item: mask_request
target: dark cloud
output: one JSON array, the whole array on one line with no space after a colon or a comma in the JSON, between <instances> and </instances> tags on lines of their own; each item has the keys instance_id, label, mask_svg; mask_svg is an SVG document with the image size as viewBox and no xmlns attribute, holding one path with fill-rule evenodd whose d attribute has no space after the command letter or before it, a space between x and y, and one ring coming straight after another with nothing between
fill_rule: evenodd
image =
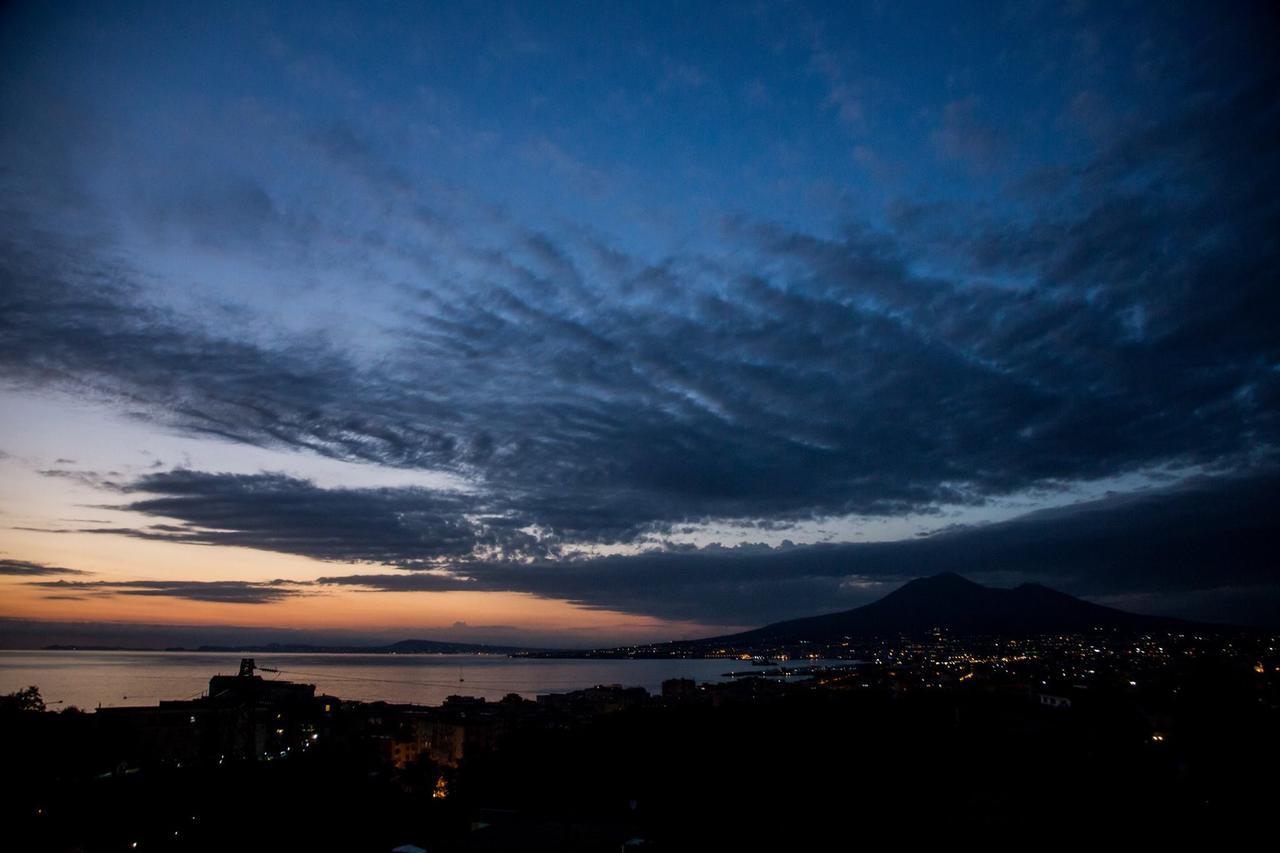
<instances>
[{"instance_id":1,"label":"dark cloud","mask_svg":"<svg viewBox=\"0 0 1280 853\"><path fill-rule=\"evenodd\" d=\"M829 235L736 219L723 229L727 250L645 259L598 239L511 227L507 240L461 245L381 238L381 249L432 274L401 274L372 358L356 342L317 335L260 334L226 314L197 321L159 305L142 274L94 240L60 240L10 210L0 240L0 370L8 381L34 388L69 387L116 399L140 416L192 434L405 468L443 470L467 479L472 491L322 489L289 477L170 471L123 484L134 511L182 523L127 531L130 535L215 545L244 545L334 560L467 564L473 584L517 588L645 612L709 614L714 592L729 602L721 619L765 615L743 602L771 589L723 567L756 567L776 585L790 571L797 588L778 597L796 610L855 596L835 568L841 549L804 552L839 555L822 571L790 551L761 556L657 555L589 564L614 573L607 583L577 562L550 564L565 542L618 543L713 518L777 524L837 514L902 514L1151 469L1237 473L1268 465L1280 440L1280 243L1279 65L1249 34L1224 24L1168 73L1170 96L1153 102L1080 160L1048 165L977 201L932 197L899 202L885 225L856 221ZM255 182L211 172L156 208L217 245L307 224ZM386 192L393 214L418 206L402 173L380 165L378 149L341 124L306 138L314 152ZM984 122L986 103L961 98L945 111L938 141L944 151L990 166L1001 160L1008 138ZM921 555L922 563L945 562L931 540L853 554ZM670 594L696 558L706 591L685 599Z\"/></svg>"},{"instance_id":2,"label":"dark cloud","mask_svg":"<svg viewBox=\"0 0 1280 853\"><path fill-rule=\"evenodd\" d=\"M273 474L248 475L214 474L180 470L147 475L126 486L127 491L159 495L127 503L127 508L149 515L180 519L183 526L159 524L128 533L138 537L216 545L238 545L328 559L390 562L438 556L464 557L472 552L479 535L478 527L463 517L472 505L460 496L418 489L321 489L304 480Z\"/></svg>"},{"instance_id":3,"label":"dark cloud","mask_svg":"<svg viewBox=\"0 0 1280 853\"><path fill-rule=\"evenodd\" d=\"M42 563L24 560L10 559L0 559L0 575L17 576L78 575L86 575L91 573L83 570L49 565Z\"/></svg>"},{"instance_id":4,"label":"dark cloud","mask_svg":"<svg viewBox=\"0 0 1280 853\"><path fill-rule=\"evenodd\" d=\"M1000 585L1032 580L1096 599L1123 602L1145 611L1272 626L1280 624L1280 579L1276 575L1273 515L1280 502L1280 476L1274 472L1247 477L1200 478L1171 487L1106 498L1034 513L1008 522L957 528L913 540L859 544L679 548L630 556L548 561L477 560L451 565L451 571L323 576L316 583L397 592L516 591L607 609L721 625L749 625L854 606L870 601L910 578L951 571ZM1249 597L1226 595L1229 589L1253 589ZM406 569L419 551L413 548L404 554ZM251 536L236 541L258 548Z\"/></svg>"},{"instance_id":5,"label":"dark cloud","mask_svg":"<svg viewBox=\"0 0 1280 853\"><path fill-rule=\"evenodd\" d=\"M629 556L565 559L497 515L487 520L466 515L467 501L449 505L435 492L418 489L324 489L306 481L277 475L235 475L180 471L146 476L130 489L163 495L127 504L131 510L180 520L182 524L158 523L141 529L107 528L96 532L211 545L232 545L298 554L318 559L392 565L411 571L325 576L317 584L399 592L512 591L627 612L720 625L748 625L862 604L910 578L949 570L1000 584L1035 580L1081 595L1131 604L1141 609L1229 621L1280 624L1280 587L1270 529L1275 507L1280 505L1280 477L1273 470L1264 474L1194 478L1174 485L1071 505L985 526L949 528L927 537L893 543L677 548ZM304 589L277 585L190 588L203 595L282 596ZM187 594L187 585L156 582L134 594ZM63 593L79 590L128 591L113 583L50 586ZM476 541L492 546L485 556L472 551ZM1255 590L1246 597L1228 595L1230 588Z\"/></svg>"},{"instance_id":6,"label":"dark cloud","mask_svg":"<svg viewBox=\"0 0 1280 853\"><path fill-rule=\"evenodd\" d=\"M106 267L87 274L75 258L9 248L0 356L9 375L30 381L71 381L123 395L152 416L189 431L397 466L446 469L478 479L481 506L495 502L565 537L622 542L656 525L708 518L791 518L852 512L890 514L985 498L1037 485L1168 464L1231 464L1276 442L1280 312L1269 272L1276 267L1274 196L1257 191L1278 175L1275 151L1256 147L1237 159L1221 152L1276 134L1278 119L1263 99L1267 77L1139 132L1072 177L1041 217L1011 220L902 207L891 232L854 228L833 239L744 223L730 229L744 250L744 263L676 257L658 266L624 260L594 298L580 284L588 271L577 249L535 234L510 255L490 255L500 283L451 294L413 290L395 355L369 368L323 339L265 346L184 327L158 309L139 308L127 269ZM1123 187L1153 174L1180 193ZM956 273L948 279L916 271L945 261Z\"/></svg>"},{"instance_id":7,"label":"dark cloud","mask_svg":"<svg viewBox=\"0 0 1280 853\"><path fill-rule=\"evenodd\" d=\"M282 580L259 582L235 581L70 581L35 581L28 585L48 590L47 597L58 598L117 595L172 598L213 603L262 604L273 603L305 593L299 584Z\"/></svg>"}]
</instances>

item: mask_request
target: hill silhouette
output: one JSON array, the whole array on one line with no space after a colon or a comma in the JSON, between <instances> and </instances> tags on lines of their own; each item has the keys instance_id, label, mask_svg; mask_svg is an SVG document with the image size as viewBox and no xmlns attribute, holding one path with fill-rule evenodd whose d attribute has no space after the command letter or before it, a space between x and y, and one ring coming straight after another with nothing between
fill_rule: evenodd
<instances>
[{"instance_id":1,"label":"hill silhouette","mask_svg":"<svg viewBox=\"0 0 1280 853\"><path fill-rule=\"evenodd\" d=\"M1189 627L1195 623L1163 617L1143 615L1095 604L1038 584L1028 583L1009 589L984 586L949 572L911 581L876 602L847 611L779 622L746 632L698 641L739 644L762 642L784 643L833 641L840 638L924 633L937 628L960 634L992 634L1025 635L1080 632L1094 628L1142 631Z\"/></svg>"}]
</instances>

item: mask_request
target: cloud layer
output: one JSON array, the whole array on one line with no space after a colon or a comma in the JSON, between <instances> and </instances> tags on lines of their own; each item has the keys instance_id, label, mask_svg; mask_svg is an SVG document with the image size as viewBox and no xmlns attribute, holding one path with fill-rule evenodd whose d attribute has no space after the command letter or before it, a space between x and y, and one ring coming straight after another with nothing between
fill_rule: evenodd
<instances>
[{"instance_id":1,"label":"cloud layer","mask_svg":"<svg viewBox=\"0 0 1280 853\"><path fill-rule=\"evenodd\" d=\"M715 62L661 55L638 91L670 98L639 143L596 127L654 106L613 92L593 112L563 112L577 93L549 89L551 126L496 118L526 101L513 95L478 118L438 79L377 98L379 83L277 33L246 64L249 98L209 44L210 83L199 99L172 80L141 92L130 58L79 71L7 36L16 73L3 75L0 192L0 375L7 393L71 392L186 436L452 476L458 488L319 488L304 475L224 473L193 465L134 478L97 477L118 504L155 522L95 531L204 546L244 546L329 560L437 570L362 580L330 575L326 586L517 590L637 613L747 623L860 600L867 586L988 555L968 570L1059 575L1069 587L1099 595L1201 589L1222 571L1229 584L1275 584L1252 550L1220 569L1211 546L1224 528L1184 513L1203 533L1195 570L1174 551L1138 559L1146 534L1088 532L1087 512L891 545L569 558L578 553L654 546L682 527L722 522L777 531L811 519L936 513L1103 479L1210 474L1224 491L1272 475L1280 442L1280 98L1269 15L1204 21L1154 12L1134 20L1078 22L1030 27L1052 42L1070 25L1071 70L1049 54L1018 58L1065 89L1047 106L1000 64L890 79L855 73L836 36L807 12L763 53L797 60L766 80L727 81ZM751 110L794 101L816 108L798 136L839 139L841 169L874 163L828 216L811 212L841 172L784 132L793 116L741 116L720 100L741 89ZM58 594L163 595L224 601L277 601L297 591L271 582L210 585L58 581ZM781 166L753 182L754 154L703 204L695 165L732 159L736 138L698 147L704 114L748 135L758 126ZM759 185L807 184L804 208L762 203ZM1095 546L1055 550L1018 539L1029 529L1048 543L1059 528ZM670 135L697 149L687 163L651 162ZM647 189L658 182L679 204L672 214ZM544 52L504 41L507 61ZM902 139L917 140L915 159L892 156ZM507 161L526 171L508 186Z\"/></svg>"},{"instance_id":2,"label":"cloud layer","mask_svg":"<svg viewBox=\"0 0 1280 853\"><path fill-rule=\"evenodd\" d=\"M0 559L0 575L6 576L29 577L59 575L86 575L90 572L71 568L49 565L32 561L13 559Z\"/></svg>"},{"instance_id":3,"label":"cloud layer","mask_svg":"<svg viewBox=\"0 0 1280 853\"><path fill-rule=\"evenodd\" d=\"M501 591L527 593L592 607L707 624L752 626L783 618L848 608L873 600L908 579L947 571L998 584L1038 581L1077 594L1151 612L1167 612L1245 624L1280 625L1280 596L1275 589L1274 508L1280 504L1280 476L1201 477L1173 486L1044 510L1001 523L943 530L930 536L880 543L679 548L634 555L565 560L466 559L440 565L421 558L440 553L435 520L404 511L422 501L417 490L325 490L306 482L276 476L244 477L178 472L180 496L153 500L132 508L183 520L187 525L160 524L135 531L107 530L147 538L276 550L331 561L358 561L396 565L400 572L327 575L309 583L39 581L32 583L56 595L92 593L165 596L207 601L265 603L291 596L340 589L393 592Z\"/></svg>"},{"instance_id":4,"label":"cloud layer","mask_svg":"<svg viewBox=\"0 0 1280 853\"><path fill-rule=\"evenodd\" d=\"M264 604L277 602L300 593L293 585L285 581L251 582L223 581L75 581L59 580L30 582L32 586L43 588L48 597L66 599L117 595L172 598L204 602L244 604Z\"/></svg>"},{"instance_id":5,"label":"cloud layer","mask_svg":"<svg viewBox=\"0 0 1280 853\"><path fill-rule=\"evenodd\" d=\"M1270 66L1212 99L1192 98L1179 112L1135 131L1079 170L1058 175L1025 215L970 214L945 205L899 207L892 230L855 226L829 238L736 219L724 227L739 257L675 256L650 264L609 247L526 233L521 244L490 252L473 282L445 289L410 284L400 294L389 346L372 361L330 339L249 340L146 304L128 269L65 247L8 244L2 256L5 285L0 311L0 363L13 382L69 384L120 398L146 416L193 433L398 466L455 472L476 482L477 496L423 498L418 510L436 514L441 555L464 549L462 512L493 512L515 527L537 526L562 539L617 543L680 522L717 518L786 519L845 514L898 514L1156 466L1240 467L1273 453L1277 437L1280 300L1271 278L1277 266L1275 186L1280 154L1260 141L1280 135Z\"/></svg>"}]
</instances>

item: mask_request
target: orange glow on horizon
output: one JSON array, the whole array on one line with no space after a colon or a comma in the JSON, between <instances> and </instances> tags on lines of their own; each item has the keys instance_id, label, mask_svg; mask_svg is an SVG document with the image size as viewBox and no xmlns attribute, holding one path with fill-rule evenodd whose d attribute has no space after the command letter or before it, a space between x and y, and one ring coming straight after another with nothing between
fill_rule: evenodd
<instances>
[{"instance_id":1,"label":"orange glow on horizon","mask_svg":"<svg viewBox=\"0 0 1280 853\"><path fill-rule=\"evenodd\" d=\"M396 573L397 569L381 565L326 562L298 555L226 546L213 546L57 529L20 529L6 528L0 541L0 557L75 570L80 573L0 576L0 617L57 622L198 626L202 625L415 635L446 631L456 640L463 640L454 623L509 633L558 634L573 642L575 637L607 636L620 642L643 642L704 636L744 626L703 625L593 608L519 592L383 592L336 585L307 586L322 576ZM170 596L131 594L73 586L79 582L127 583L136 581L265 583L278 580L299 584L285 587L295 593L267 603L197 601ZM61 580L70 584L63 589L32 585ZM63 514L75 508L62 506Z\"/></svg>"}]
</instances>

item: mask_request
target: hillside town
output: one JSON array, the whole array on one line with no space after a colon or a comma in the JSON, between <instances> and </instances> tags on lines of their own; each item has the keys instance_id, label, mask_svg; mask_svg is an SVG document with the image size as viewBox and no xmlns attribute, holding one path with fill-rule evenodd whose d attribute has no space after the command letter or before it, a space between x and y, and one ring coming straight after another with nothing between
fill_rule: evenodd
<instances>
[{"instance_id":1,"label":"hillside town","mask_svg":"<svg viewBox=\"0 0 1280 853\"><path fill-rule=\"evenodd\" d=\"M931 748L918 750L897 739L892 749L908 767L930 772L976 737L996 767L1024 747L1070 778L1075 757L1058 753L1068 743L1109 743L1113 760L1132 763L1154 785L1144 796L1194 798L1230 768L1245 791L1261 756L1275 754L1280 712L1280 638L1245 634L1230 638L1177 634L1099 633L1012 639L935 635L850 644L851 659L821 663L760 649L727 659L724 682L667 679L658 693L616 684L526 698L513 693L496 702L456 694L438 706L349 701L288 680L246 658L235 675L214 675L204 696L147 706L42 712L37 690L4 699L4 746L31 778L4 801L12 825L33 833L83 834L87 850L158 846L158 837L129 838L130 791L190 817L164 821L164 847L205 850L225 837L227 815L188 804L225 799L228 779L245 792L270 784L273 798L305 804L325 796L356 797L364 788L386 814L384 823L345 828L355 849L392 850L392 841L433 842L427 849L460 850L506 849L502 838L547 839L519 849L617 850L624 842L653 849L681 849L681 837L669 834L688 817L688 805L653 788L652 775L711 774L718 788L705 794L714 802L735 789L733 766L744 759L812 772L824 749L852 750L867 771L877 766L877 747L856 737L856 730L898 731ZM1020 801L1021 795L998 776L976 783L968 795ZM808 724L824 745L760 750ZM93 824L65 818L111 802L119 807ZM1249 733L1255 752L1226 751L1219 742ZM714 742L727 752L705 761L684 750ZM615 769L607 774L594 763L603 754ZM862 794L872 802L884 793L871 787ZM586 783L592 795L570 795ZM1222 803L1195 803L1211 812Z\"/></svg>"}]
</instances>

